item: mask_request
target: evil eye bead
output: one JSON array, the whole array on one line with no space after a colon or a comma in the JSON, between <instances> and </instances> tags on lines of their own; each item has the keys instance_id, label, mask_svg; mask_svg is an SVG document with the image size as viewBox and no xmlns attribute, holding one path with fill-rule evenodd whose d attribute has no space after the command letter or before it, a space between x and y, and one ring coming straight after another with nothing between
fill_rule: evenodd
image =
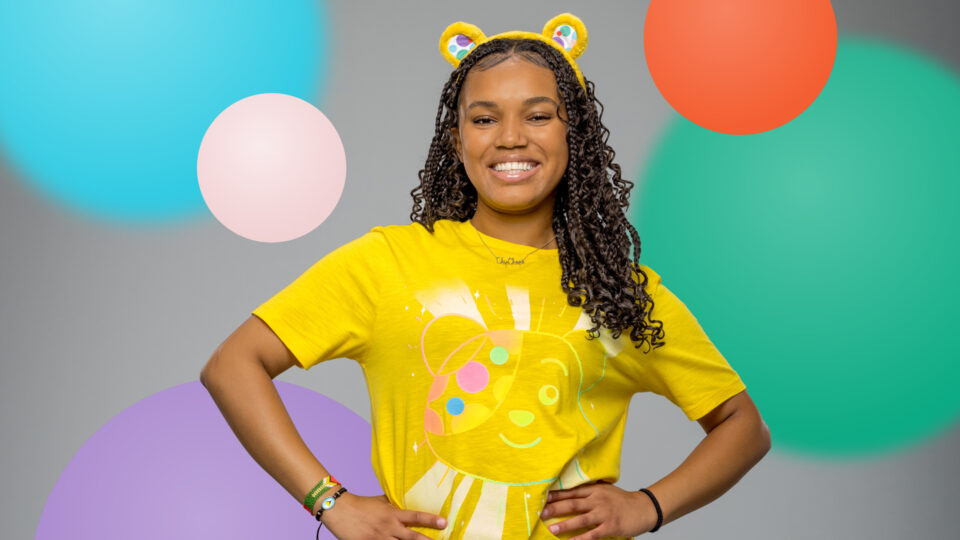
<instances>
[{"instance_id":1,"label":"evil eye bead","mask_svg":"<svg viewBox=\"0 0 960 540\"><path fill-rule=\"evenodd\" d=\"M331 496L326 498L322 501L321 506L323 510L327 510L334 506L335 502L335 498Z\"/></svg>"}]
</instances>

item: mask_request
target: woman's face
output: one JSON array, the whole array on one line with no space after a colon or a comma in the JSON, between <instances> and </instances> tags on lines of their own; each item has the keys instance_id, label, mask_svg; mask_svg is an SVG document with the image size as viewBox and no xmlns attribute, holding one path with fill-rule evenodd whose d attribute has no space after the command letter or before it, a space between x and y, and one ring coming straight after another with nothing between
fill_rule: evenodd
<instances>
[{"instance_id":1,"label":"woman's face","mask_svg":"<svg viewBox=\"0 0 960 540\"><path fill-rule=\"evenodd\" d=\"M452 128L457 153L464 165L468 177L478 194L478 204L496 213L519 214L529 213L548 205L552 211L556 188L567 168L569 153L566 138L566 111L558 92L555 76L550 69L536 65L519 57L512 57L486 70L471 69L466 76L458 104L459 117L458 128ZM562 120L558 117L558 105Z\"/></svg>"}]
</instances>

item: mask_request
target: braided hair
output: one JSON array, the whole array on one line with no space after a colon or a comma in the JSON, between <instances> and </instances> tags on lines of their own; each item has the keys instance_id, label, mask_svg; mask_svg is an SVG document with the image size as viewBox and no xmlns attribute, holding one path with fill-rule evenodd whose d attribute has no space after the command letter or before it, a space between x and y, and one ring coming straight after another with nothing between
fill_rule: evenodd
<instances>
[{"instance_id":1,"label":"braided hair","mask_svg":"<svg viewBox=\"0 0 960 540\"><path fill-rule=\"evenodd\" d=\"M639 266L640 236L624 215L633 183L621 178L621 167L613 161L616 152L607 144L610 132L601 122L603 107L594 94L595 84L587 79L585 91L571 66L561 53L548 44L532 39L494 39L478 46L462 60L443 87L436 120L436 127L424 168L417 173L421 184L412 190L413 204L411 219L433 233L433 223L440 218L462 222L471 218L477 207L477 193L456 153L451 128L458 126L458 100L469 69L485 70L515 56L552 70L567 111L569 162L563 177L557 186L552 220L562 271L561 285L571 306L580 307L589 314L594 325L588 332L591 338L598 338L600 325L608 327L614 340L627 328L636 348L647 345L647 351L664 345L663 321L647 320L653 308L653 300L646 292L647 276ZM631 240L636 247L631 253Z\"/></svg>"}]
</instances>

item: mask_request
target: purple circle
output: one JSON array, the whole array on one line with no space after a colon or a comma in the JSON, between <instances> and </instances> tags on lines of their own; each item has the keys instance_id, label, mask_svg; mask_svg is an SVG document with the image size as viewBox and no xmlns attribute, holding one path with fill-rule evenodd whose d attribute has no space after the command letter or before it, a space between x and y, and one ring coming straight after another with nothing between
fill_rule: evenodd
<instances>
[{"instance_id":1,"label":"purple circle","mask_svg":"<svg viewBox=\"0 0 960 540\"><path fill-rule=\"evenodd\" d=\"M257 540L268 538L314 538L318 522L297 501L249 456L228 425L208 392L199 382L189 382L158 392L125 409L100 428L76 453L61 474L47 500L34 539L117 540L135 538L139 540L227 538ZM278 392L306 444L324 465L352 494L375 495L383 493L370 465L371 425L348 408L327 397L291 383L275 382ZM321 537L334 538L326 529L321 529ZM337 444L329 444L330 434L336 434Z\"/></svg>"},{"instance_id":2,"label":"purple circle","mask_svg":"<svg viewBox=\"0 0 960 540\"><path fill-rule=\"evenodd\" d=\"M563 40L558 37L554 36L553 39L555 42L559 43L562 47L566 48L566 46Z\"/></svg>"},{"instance_id":3,"label":"purple circle","mask_svg":"<svg viewBox=\"0 0 960 540\"><path fill-rule=\"evenodd\" d=\"M464 47L465 47L471 43L472 43L472 40L466 36L461 34L460 34L456 36L456 42L459 46Z\"/></svg>"}]
</instances>

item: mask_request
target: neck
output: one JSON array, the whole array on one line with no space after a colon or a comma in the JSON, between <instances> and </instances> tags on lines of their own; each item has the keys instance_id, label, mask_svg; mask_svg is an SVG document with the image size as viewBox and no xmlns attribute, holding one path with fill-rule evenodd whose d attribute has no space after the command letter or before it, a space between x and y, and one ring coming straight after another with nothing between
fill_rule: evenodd
<instances>
[{"instance_id":1,"label":"neck","mask_svg":"<svg viewBox=\"0 0 960 540\"><path fill-rule=\"evenodd\" d=\"M478 205L477 210L470 220L475 228L486 235L513 243L529 246L533 248L556 249L557 245L552 226L552 207L529 214L504 214L491 211L482 205Z\"/></svg>"}]
</instances>

